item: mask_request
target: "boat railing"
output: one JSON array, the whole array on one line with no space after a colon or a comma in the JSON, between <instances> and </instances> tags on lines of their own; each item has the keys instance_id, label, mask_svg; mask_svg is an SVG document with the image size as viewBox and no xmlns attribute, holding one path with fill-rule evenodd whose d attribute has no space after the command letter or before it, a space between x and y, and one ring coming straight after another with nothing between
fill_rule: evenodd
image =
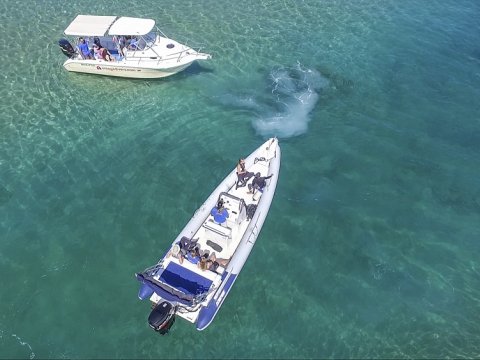
<instances>
[{"instance_id":1,"label":"boat railing","mask_svg":"<svg viewBox=\"0 0 480 360\"><path fill-rule=\"evenodd\" d=\"M193 301L195 305L200 304L206 300L209 295L217 290L217 286L216 285L212 285L209 290L206 292L201 293L195 296Z\"/></svg>"},{"instance_id":2,"label":"boat railing","mask_svg":"<svg viewBox=\"0 0 480 360\"><path fill-rule=\"evenodd\" d=\"M186 46L199 53L203 52L202 51L206 46L206 44L204 43L198 43L194 41L191 41L191 39L180 35L175 37L176 41L177 41ZM168 37L165 38L169 39Z\"/></svg>"},{"instance_id":3,"label":"boat railing","mask_svg":"<svg viewBox=\"0 0 480 360\"><path fill-rule=\"evenodd\" d=\"M145 269L141 274L143 279L154 284L164 291L177 298L185 305L193 307L203 302L208 296L211 292L215 290L216 286L213 286L207 291L194 295L187 294L181 290L170 284L168 284L162 281L159 276L154 276L159 274L159 270L163 270L163 266L164 258L156 264Z\"/></svg>"},{"instance_id":4,"label":"boat railing","mask_svg":"<svg viewBox=\"0 0 480 360\"><path fill-rule=\"evenodd\" d=\"M143 271L143 273L148 275L149 276L153 276L153 274L157 273L159 269L161 269L163 265L163 259L156 264L147 268Z\"/></svg>"},{"instance_id":5,"label":"boat railing","mask_svg":"<svg viewBox=\"0 0 480 360\"><path fill-rule=\"evenodd\" d=\"M126 58L130 61L134 60L138 60L138 62L139 66L142 60L144 61L148 61L157 60L158 65L159 64L163 62L171 60L175 60L179 63L183 57L189 55L191 55L190 49L186 49L178 52L172 53L167 56L163 56L163 57L157 55L156 60L155 57L147 56L139 56L137 52L135 51L132 56L127 56ZM195 52L200 52L198 51L194 49Z\"/></svg>"}]
</instances>

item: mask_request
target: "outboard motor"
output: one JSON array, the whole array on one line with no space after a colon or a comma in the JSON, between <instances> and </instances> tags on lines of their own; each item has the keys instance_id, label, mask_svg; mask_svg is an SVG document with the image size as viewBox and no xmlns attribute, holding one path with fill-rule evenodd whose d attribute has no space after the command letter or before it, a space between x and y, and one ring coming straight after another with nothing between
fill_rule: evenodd
<instances>
[{"instance_id":1,"label":"outboard motor","mask_svg":"<svg viewBox=\"0 0 480 360\"><path fill-rule=\"evenodd\" d=\"M64 38L60 39L58 43L60 47L63 54L69 58L73 58L75 56L76 52L72 45L71 44L67 39L62 39Z\"/></svg>"},{"instance_id":2,"label":"outboard motor","mask_svg":"<svg viewBox=\"0 0 480 360\"><path fill-rule=\"evenodd\" d=\"M156 306L151 312L148 318L148 322L151 328L162 335L167 334L170 329L175 321L175 309L171 303L164 301Z\"/></svg>"}]
</instances>

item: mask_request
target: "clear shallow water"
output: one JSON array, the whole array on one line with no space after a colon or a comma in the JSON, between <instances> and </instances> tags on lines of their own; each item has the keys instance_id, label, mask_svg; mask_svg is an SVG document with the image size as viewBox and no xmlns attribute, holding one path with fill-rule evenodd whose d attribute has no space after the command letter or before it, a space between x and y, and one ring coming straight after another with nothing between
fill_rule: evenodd
<instances>
[{"instance_id":1,"label":"clear shallow water","mask_svg":"<svg viewBox=\"0 0 480 360\"><path fill-rule=\"evenodd\" d=\"M88 1L66 5L59 1L0 3L0 18L3 85L0 89L0 267L3 282L0 294L0 358L212 358L480 357L478 315L480 294L479 235L480 216L479 149L480 48L478 44L480 4L472 0L422 3L366 0L342 1L152 2L147 0L132 7L122 2ZM154 263L201 203L241 155L246 155L271 135L279 135L283 152L281 176L271 211L252 254L214 323L204 333L179 320L168 337L158 337L147 327L148 304L137 301L134 273ZM158 19L160 27L173 37L203 44L215 57L167 80L136 81L71 74L61 69L64 58L55 44L67 24L77 13L124 14Z\"/></svg>"}]
</instances>

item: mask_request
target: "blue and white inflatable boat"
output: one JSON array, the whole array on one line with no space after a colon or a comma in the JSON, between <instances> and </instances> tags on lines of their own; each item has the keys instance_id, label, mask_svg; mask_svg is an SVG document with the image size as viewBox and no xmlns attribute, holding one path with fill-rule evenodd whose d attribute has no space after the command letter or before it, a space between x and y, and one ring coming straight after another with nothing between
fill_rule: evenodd
<instances>
[{"instance_id":1,"label":"blue and white inflatable boat","mask_svg":"<svg viewBox=\"0 0 480 360\"><path fill-rule=\"evenodd\" d=\"M235 167L217 187L201 206L170 246L164 257L155 265L136 275L137 280L142 283L138 296L142 300L149 298L153 307L148 319L149 325L161 334L166 334L174 322L176 315L195 324L198 330L203 330L212 322L237 278L255 243L268 213L274 194L279 176L281 153L277 138L271 138L257 149L245 159L245 167L248 172L265 177L271 175L263 189L257 189L252 195L249 190L254 177L245 182L239 182ZM212 216L211 211L221 201L228 214L228 218L221 225L217 222L219 218ZM199 265L199 260L204 266L206 258L218 260L207 262L208 268Z\"/></svg>"}]
</instances>

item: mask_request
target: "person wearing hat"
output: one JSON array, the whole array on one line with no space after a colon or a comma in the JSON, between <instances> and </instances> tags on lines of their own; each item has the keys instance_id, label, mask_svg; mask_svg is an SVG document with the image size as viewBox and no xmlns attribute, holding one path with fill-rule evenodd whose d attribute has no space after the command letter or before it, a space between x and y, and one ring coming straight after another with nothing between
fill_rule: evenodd
<instances>
[{"instance_id":1,"label":"person wearing hat","mask_svg":"<svg viewBox=\"0 0 480 360\"><path fill-rule=\"evenodd\" d=\"M213 208L212 209L210 214L213 216L215 222L219 224L223 224L227 219L229 215L228 211L224 208L224 203L222 199L220 199L215 207Z\"/></svg>"},{"instance_id":2,"label":"person wearing hat","mask_svg":"<svg viewBox=\"0 0 480 360\"><path fill-rule=\"evenodd\" d=\"M167 255L166 257L172 256L178 259L179 263L182 264L184 259L184 253L178 243L174 244L170 251Z\"/></svg>"}]
</instances>

